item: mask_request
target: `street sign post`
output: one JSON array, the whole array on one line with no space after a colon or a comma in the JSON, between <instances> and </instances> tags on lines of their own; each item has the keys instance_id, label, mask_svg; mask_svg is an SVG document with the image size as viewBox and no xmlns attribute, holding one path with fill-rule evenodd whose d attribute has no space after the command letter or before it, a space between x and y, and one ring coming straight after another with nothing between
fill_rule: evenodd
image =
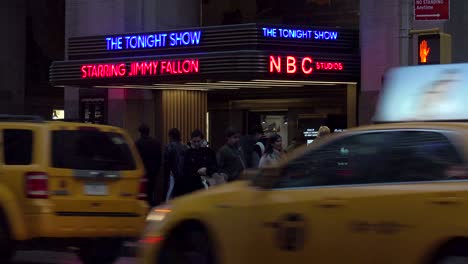
<instances>
[{"instance_id":1,"label":"street sign post","mask_svg":"<svg viewBox=\"0 0 468 264\"><path fill-rule=\"evenodd\" d=\"M414 16L415 20L448 20L450 15L450 5L449 0L415 0L414 12Z\"/></svg>"}]
</instances>

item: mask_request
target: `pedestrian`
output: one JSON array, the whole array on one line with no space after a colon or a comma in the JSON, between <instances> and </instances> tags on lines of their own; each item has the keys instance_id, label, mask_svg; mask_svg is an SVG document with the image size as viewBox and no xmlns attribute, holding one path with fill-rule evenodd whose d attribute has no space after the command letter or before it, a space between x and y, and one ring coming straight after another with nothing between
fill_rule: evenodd
<instances>
[{"instance_id":1,"label":"pedestrian","mask_svg":"<svg viewBox=\"0 0 468 264\"><path fill-rule=\"evenodd\" d=\"M268 141L268 138L265 136L263 128L260 126L256 126L254 129L254 134L256 139L255 150L256 151L258 156L261 158L265 152Z\"/></svg>"},{"instance_id":2,"label":"pedestrian","mask_svg":"<svg viewBox=\"0 0 468 264\"><path fill-rule=\"evenodd\" d=\"M217 155L219 172L224 175L227 181L233 181L239 178L240 174L246 167L246 162L244 154L240 146L240 140L241 134L239 131L232 128L228 128L226 132L226 144L220 148Z\"/></svg>"},{"instance_id":3,"label":"pedestrian","mask_svg":"<svg viewBox=\"0 0 468 264\"><path fill-rule=\"evenodd\" d=\"M181 169L184 152L187 150L187 146L181 143L181 135L180 131L176 128L170 129L168 134L169 138L169 142L165 148L164 155L164 182L166 197L166 202L172 198L173 191L177 181L181 180L182 168Z\"/></svg>"},{"instance_id":4,"label":"pedestrian","mask_svg":"<svg viewBox=\"0 0 468 264\"><path fill-rule=\"evenodd\" d=\"M155 139L150 136L150 129L146 124L142 124L139 128L140 138L136 142L136 146L141 157L146 171L147 185L147 197L148 203L152 206L158 205L157 204L155 191L156 189L157 176L158 176L161 164L161 144Z\"/></svg>"},{"instance_id":5,"label":"pedestrian","mask_svg":"<svg viewBox=\"0 0 468 264\"><path fill-rule=\"evenodd\" d=\"M320 126L319 130L318 131L317 136L313 143L316 143L322 140L322 139L330 134L331 134L330 128L327 126Z\"/></svg>"},{"instance_id":6,"label":"pedestrian","mask_svg":"<svg viewBox=\"0 0 468 264\"><path fill-rule=\"evenodd\" d=\"M258 168L259 161L261 157L258 153L258 148L257 141L258 143L257 129L255 128L250 130L248 135L241 137L240 144L241 147L243 151L244 156L246 160L246 167L249 168Z\"/></svg>"},{"instance_id":7,"label":"pedestrian","mask_svg":"<svg viewBox=\"0 0 468 264\"><path fill-rule=\"evenodd\" d=\"M292 138L291 142L288 146L285 151L287 153L293 152L299 145L298 146L297 138L295 137L293 138Z\"/></svg>"},{"instance_id":8,"label":"pedestrian","mask_svg":"<svg viewBox=\"0 0 468 264\"><path fill-rule=\"evenodd\" d=\"M191 133L190 148L186 150L183 156L183 170L181 179L176 183L175 190L175 195L178 196L190 193L205 188L205 181L203 177L211 177L217 170L216 156L215 152L208 147L203 147L204 137L203 132L197 129Z\"/></svg>"},{"instance_id":9,"label":"pedestrian","mask_svg":"<svg viewBox=\"0 0 468 264\"><path fill-rule=\"evenodd\" d=\"M268 139L268 143L265 152L260 161L259 167L262 168L274 165L278 163L282 157L283 157L284 153L282 145L282 137L278 134L274 134Z\"/></svg>"}]
</instances>

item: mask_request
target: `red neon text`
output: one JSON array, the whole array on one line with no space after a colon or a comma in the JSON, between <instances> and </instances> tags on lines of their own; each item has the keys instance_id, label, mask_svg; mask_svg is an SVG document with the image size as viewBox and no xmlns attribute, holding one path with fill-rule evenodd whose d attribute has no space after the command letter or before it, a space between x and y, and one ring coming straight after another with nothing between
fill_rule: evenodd
<instances>
[{"instance_id":1,"label":"red neon text","mask_svg":"<svg viewBox=\"0 0 468 264\"><path fill-rule=\"evenodd\" d=\"M296 58L291 56L287 56L287 73L296 73L297 69L296 64Z\"/></svg>"},{"instance_id":2,"label":"red neon text","mask_svg":"<svg viewBox=\"0 0 468 264\"><path fill-rule=\"evenodd\" d=\"M282 73L282 61L285 60L286 70L286 74L295 74L299 72L308 75L312 74L315 71L344 71L344 64L341 62L332 62L314 61L312 57L305 56L307 57L300 58L293 56L288 56L284 57L280 56L269 56L269 73Z\"/></svg>"},{"instance_id":3,"label":"red neon text","mask_svg":"<svg viewBox=\"0 0 468 264\"><path fill-rule=\"evenodd\" d=\"M200 69L198 59L187 59L183 60L156 60L152 61L130 62L128 69L126 63L112 64L81 65L82 79L91 78L105 78L141 76L166 75L187 74L198 73Z\"/></svg>"},{"instance_id":4,"label":"red neon text","mask_svg":"<svg viewBox=\"0 0 468 264\"><path fill-rule=\"evenodd\" d=\"M277 71L275 72L281 73L281 58L279 57L277 57L277 60L274 56L270 56L270 72L274 72L275 69Z\"/></svg>"},{"instance_id":5,"label":"red neon text","mask_svg":"<svg viewBox=\"0 0 468 264\"><path fill-rule=\"evenodd\" d=\"M130 69L129 76L136 76L157 75L161 75L170 74L172 75L179 74L199 73L199 59L187 59L185 60L163 60L159 61L139 62L132 62L130 65Z\"/></svg>"},{"instance_id":6,"label":"red neon text","mask_svg":"<svg viewBox=\"0 0 468 264\"><path fill-rule=\"evenodd\" d=\"M343 69L343 63L337 62L317 62L316 65L316 69L319 70L335 70L342 71Z\"/></svg>"},{"instance_id":7,"label":"red neon text","mask_svg":"<svg viewBox=\"0 0 468 264\"><path fill-rule=\"evenodd\" d=\"M313 68L312 65L313 61L310 57L306 57L302 59L301 67L302 65L302 71L306 74L311 74L313 72Z\"/></svg>"},{"instance_id":8,"label":"red neon text","mask_svg":"<svg viewBox=\"0 0 468 264\"><path fill-rule=\"evenodd\" d=\"M120 77L125 75L126 73L126 66L123 62L118 64L104 64L86 65L82 65L81 70L83 79L88 78L101 78Z\"/></svg>"}]
</instances>

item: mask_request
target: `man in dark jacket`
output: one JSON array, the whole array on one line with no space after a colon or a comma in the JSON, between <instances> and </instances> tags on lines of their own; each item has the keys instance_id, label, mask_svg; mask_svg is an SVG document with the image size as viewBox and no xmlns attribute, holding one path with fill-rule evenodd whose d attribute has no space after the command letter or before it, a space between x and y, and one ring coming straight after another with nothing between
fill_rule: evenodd
<instances>
[{"instance_id":1,"label":"man in dark jacket","mask_svg":"<svg viewBox=\"0 0 468 264\"><path fill-rule=\"evenodd\" d=\"M190 141L191 147L184 152L183 159L183 172L180 178L176 180L175 191L175 195L178 196L186 194L205 188L202 182L202 176L206 177L210 177L217 172L216 154L208 147L202 147L204 137L202 131L198 130L194 130L191 135L191 139Z\"/></svg>"},{"instance_id":2,"label":"man in dark jacket","mask_svg":"<svg viewBox=\"0 0 468 264\"><path fill-rule=\"evenodd\" d=\"M259 162L265 150L267 144L268 138L265 137L262 127L258 125L249 130L249 135L245 136L241 138L241 146L244 156L246 160L246 168L258 168Z\"/></svg>"},{"instance_id":3,"label":"man in dark jacket","mask_svg":"<svg viewBox=\"0 0 468 264\"><path fill-rule=\"evenodd\" d=\"M233 181L239 178L240 175L243 170L247 168L244 154L242 150L239 146L241 133L234 129L231 128L226 131L226 136L227 140L225 145L218 151L218 160L219 172L226 175L228 181Z\"/></svg>"},{"instance_id":4,"label":"man in dark jacket","mask_svg":"<svg viewBox=\"0 0 468 264\"><path fill-rule=\"evenodd\" d=\"M173 194L173 190L176 184L176 180L180 180L182 173L182 162L184 153L188 147L181 143L181 135L180 131L176 128L169 129L169 144L165 147L164 156L164 184L166 196L166 201L172 198Z\"/></svg>"},{"instance_id":5,"label":"man in dark jacket","mask_svg":"<svg viewBox=\"0 0 468 264\"><path fill-rule=\"evenodd\" d=\"M139 127L140 137L136 142L136 146L142 159L143 163L145 167L147 180L147 189L148 203L152 206L156 206L156 198L155 193L156 185L156 181L159 171L161 164L161 145L158 141L153 138L149 136L150 130L148 126L143 124Z\"/></svg>"}]
</instances>

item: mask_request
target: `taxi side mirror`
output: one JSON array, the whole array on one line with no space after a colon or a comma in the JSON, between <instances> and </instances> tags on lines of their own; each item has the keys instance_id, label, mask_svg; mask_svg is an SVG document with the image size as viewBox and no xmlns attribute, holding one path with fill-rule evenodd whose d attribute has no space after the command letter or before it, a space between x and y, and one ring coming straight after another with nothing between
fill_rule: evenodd
<instances>
[{"instance_id":1,"label":"taxi side mirror","mask_svg":"<svg viewBox=\"0 0 468 264\"><path fill-rule=\"evenodd\" d=\"M264 189L269 189L273 188L278 179L281 177L281 168L275 167L267 167L269 168L265 168L261 169L255 178L253 178L252 182L254 186Z\"/></svg>"}]
</instances>

